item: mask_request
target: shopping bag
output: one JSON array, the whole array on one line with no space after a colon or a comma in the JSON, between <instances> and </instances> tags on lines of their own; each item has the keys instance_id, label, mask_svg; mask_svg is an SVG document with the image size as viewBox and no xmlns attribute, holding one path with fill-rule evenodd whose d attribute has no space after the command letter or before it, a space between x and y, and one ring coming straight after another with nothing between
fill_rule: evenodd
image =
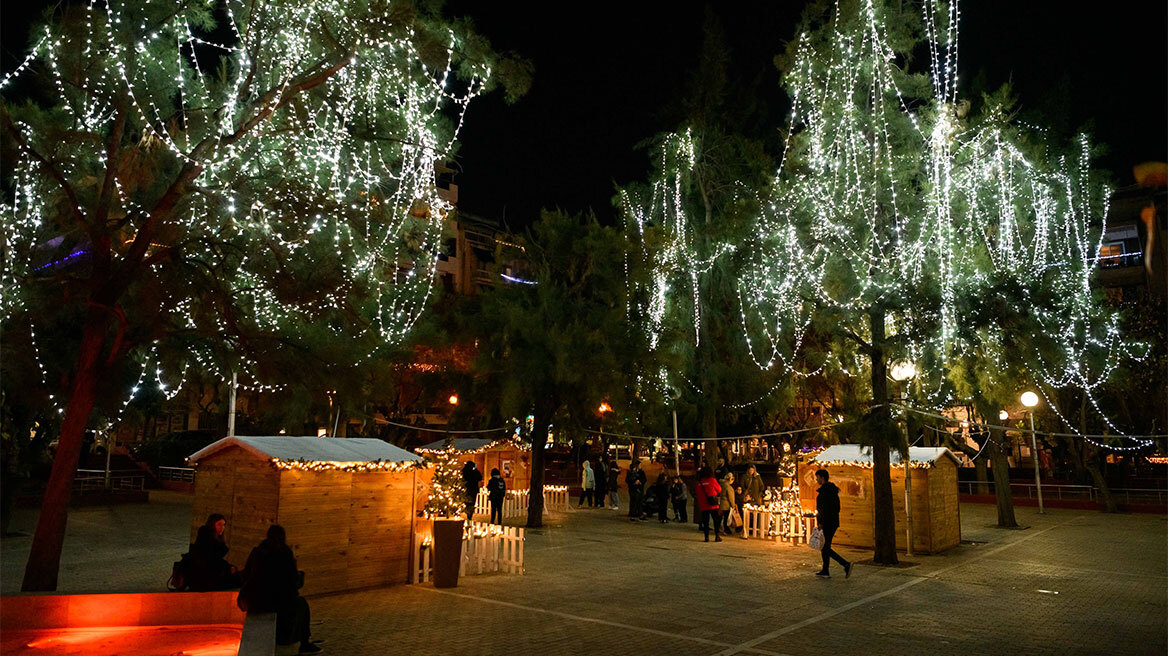
<instances>
[{"instance_id":1,"label":"shopping bag","mask_svg":"<svg viewBox=\"0 0 1168 656\"><path fill-rule=\"evenodd\" d=\"M729 512L730 512L727 524L728 527L734 528L738 527L742 525L742 521L741 517L736 508L732 508Z\"/></svg>"},{"instance_id":2,"label":"shopping bag","mask_svg":"<svg viewBox=\"0 0 1168 656\"><path fill-rule=\"evenodd\" d=\"M822 529L818 527L813 529L808 541L808 546L812 549L818 551L822 551L824 545L825 539Z\"/></svg>"}]
</instances>

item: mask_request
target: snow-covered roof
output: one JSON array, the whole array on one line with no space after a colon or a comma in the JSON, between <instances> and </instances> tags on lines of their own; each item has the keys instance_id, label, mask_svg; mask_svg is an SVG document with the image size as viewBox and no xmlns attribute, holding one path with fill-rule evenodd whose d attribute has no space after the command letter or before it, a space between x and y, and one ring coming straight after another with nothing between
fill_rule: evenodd
<instances>
[{"instance_id":1,"label":"snow-covered roof","mask_svg":"<svg viewBox=\"0 0 1168 656\"><path fill-rule=\"evenodd\" d=\"M419 456L375 438L335 438L304 436L236 436L221 439L191 455L188 459L192 463L231 446L235 446L265 458L292 461L347 463L370 462L412 462L422 460Z\"/></svg>"},{"instance_id":2,"label":"snow-covered roof","mask_svg":"<svg viewBox=\"0 0 1168 656\"><path fill-rule=\"evenodd\" d=\"M871 447L854 444L832 445L816 455L812 462L839 462L863 464L873 464ZM959 460L949 449L942 447L910 447L909 452L910 459L913 463L934 464L944 457L948 457L959 464ZM901 464L900 453L896 450L890 450L890 463L895 464Z\"/></svg>"},{"instance_id":3,"label":"snow-covered roof","mask_svg":"<svg viewBox=\"0 0 1168 656\"><path fill-rule=\"evenodd\" d=\"M498 442L498 446L505 447L515 446L524 447L507 438L499 439L469 438L455 438L453 441L453 446L456 451L467 452L478 451ZM446 439L442 439L416 448L415 451L437 451L445 448L446 443Z\"/></svg>"}]
</instances>

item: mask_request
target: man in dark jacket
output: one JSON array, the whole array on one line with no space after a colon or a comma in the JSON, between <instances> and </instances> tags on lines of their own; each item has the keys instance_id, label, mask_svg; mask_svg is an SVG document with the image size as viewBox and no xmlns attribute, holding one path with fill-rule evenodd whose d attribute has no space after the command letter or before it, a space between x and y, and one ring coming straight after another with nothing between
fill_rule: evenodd
<instances>
[{"instance_id":1,"label":"man in dark jacket","mask_svg":"<svg viewBox=\"0 0 1168 656\"><path fill-rule=\"evenodd\" d=\"M594 469L595 486L594 499L594 507L604 508L607 495L607 477L608 465L603 458L599 458Z\"/></svg>"},{"instance_id":2,"label":"man in dark jacket","mask_svg":"<svg viewBox=\"0 0 1168 656\"><path fill-rule=\"evenodd\" d=\"M483 478L482 473L477 469L473 460L468 460L464 466L462 472L462 476L465 487L466 521L471 521L474 515L477 497Z\"/></svg>"},{"instance_id":3,"label":"man in dark jacket","mask_svg":"<svg viewBox=\"0 0 1168 656\"><path fill-rule=\"evenodd\" d=\"M320 652L321 648L310 641L310 617L308 603L298 593L301 581L294 554L286 543L286 533L281 525L273 525L268 528L267 538L251 551L245 567L245 577L237 601L239 607L249 613L275 612L277 616L276 631L277 644L289 644L300 640L299 654Z\"/></svg>"},{"instance_id":4,"label":"man in dark jacket","mask_svg":"<svg viewBox=\"0 0 1168 656\"><path fill-rule=\"evenodd\" d=\"M830 559L836 560L843 568L845 572L845 578L849 577L852 569L852 564L844 559L831 548L832 539L840 524L840 503L838 487L829 481L829 475L826 469L816 470L816 478L819 485L816 504L818 524L824 535L824 541L822 549L822 569L815 575L826 578L830 577L829 570Z\"/></svg>"},{"instance_id":5,"label":"man in dark jacket","mask_svg":"<svg viewBox=\"0 0 1168 656\"><path fill-rule=\"evenodd\" d=\"M639 461L635 456L631 462L630 467L626 475L626 484L629 490L630 502L629 516L631 521L639 521L642 516L642 505L647 478L643 470L641 470Z\"/></svg>"}]
</instances>

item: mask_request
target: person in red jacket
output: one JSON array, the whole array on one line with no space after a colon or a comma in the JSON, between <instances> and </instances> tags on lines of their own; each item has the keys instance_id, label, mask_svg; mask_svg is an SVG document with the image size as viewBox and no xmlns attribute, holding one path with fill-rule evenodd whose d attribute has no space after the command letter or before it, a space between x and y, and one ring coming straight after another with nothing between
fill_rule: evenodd
<instances>
[{"instance_id":1,"label":"person in red jacket","mask_svg":"<svg viewBox=\"0 0 1168 656\"><path fill-rule=\"evenodd\" d=\"M718 496L721 491L721 486L715 478L712 469L707 465L700 470L695 491L695 496L701 516L701 523L705 537L705 541L709 543L709 531L712 522L714 530L716 543L722 541L719 531L720 516Z\"/></svg>"}]
</instances>

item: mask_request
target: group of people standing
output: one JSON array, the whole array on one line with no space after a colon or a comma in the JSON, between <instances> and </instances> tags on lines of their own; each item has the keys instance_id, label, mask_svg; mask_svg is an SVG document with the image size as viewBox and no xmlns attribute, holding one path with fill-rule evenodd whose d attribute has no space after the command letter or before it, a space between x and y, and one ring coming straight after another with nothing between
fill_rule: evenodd
<instances>
[{"instance_id":1,"label":"group of people standing","mask_svg":"<svg viewBox=\"0 0 1168 656\"><path fill-rule=\"evenodd\" d=\"M729 535L733 531L741 532L741 537L746 538L742 525L743 507L746 503L758 504L762 502L765 486L754 465L750 465L740 481L736 481L734 474L720 458L718 470L713 469L706 465L699 471L695 500L696 505L700 513L699 524L705 535L705 540L709 542L709 531L713 528L716 542L720 542L722 533Z\"/></svg>"},{"instance_id":2,"label":"group of people standing","mask_svg":"<svg viewBox=\"0 0 1168 656\"><path fill-rule=\"evenodd\" d=\"M595 468L591 460L585 459L582 465L581 476L581 495L577 508L584 508L586 500L590 508L609 508L619 511L619 468L616 464L603 459L597 459Z\"/></svg>"},{"instance_id":3,"label":"group of people standing","mask_svg":"<svg viewBox=\"0 0 1168 656\"><path fill-rule=\"evenodd\" d=\"M299 643L299 654L322 652L321 646L310 640L310 615L308 603L298 592L303 585L303 574L298 570L295 556L287 543L285 529L280 525L270 525L264 540L251 551L242 571L227 561L229 549L225 542L226 518L216 512L197 530L196 539L182 561L181 583L176 588L198 592L239 589L237 604L244 612L276 613L276 637L279 644Z\"/></svg>"}]
</instances>

